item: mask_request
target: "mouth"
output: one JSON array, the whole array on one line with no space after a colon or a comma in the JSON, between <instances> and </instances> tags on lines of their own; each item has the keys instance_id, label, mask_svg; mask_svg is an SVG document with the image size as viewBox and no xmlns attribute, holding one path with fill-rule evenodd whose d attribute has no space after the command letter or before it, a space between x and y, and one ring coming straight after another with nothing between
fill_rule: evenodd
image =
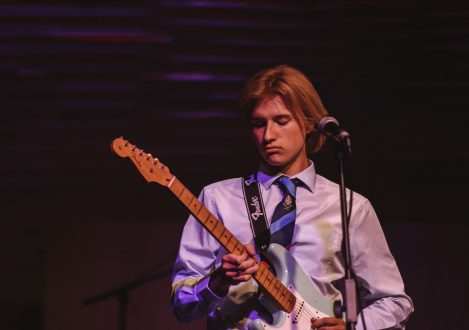
<instances>
[{"instance_id":1,"label":"mouth","mask_svg":"<svg viewBox=\"0 0 469 330\"><path fill-rule=\"evenodd\" d=\"M280 152L281 150L281 148L277 146L266 146L264 149L265 152L269 154L276 153Z\"/></svg>"}]
</instances>

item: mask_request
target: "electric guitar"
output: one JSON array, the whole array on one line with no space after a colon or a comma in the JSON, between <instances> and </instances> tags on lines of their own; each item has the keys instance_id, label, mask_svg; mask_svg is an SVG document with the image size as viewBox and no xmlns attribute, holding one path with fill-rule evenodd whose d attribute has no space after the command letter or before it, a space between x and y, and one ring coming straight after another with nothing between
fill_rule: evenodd
<instances>
[{"instance_id":1,"label":"electric guitar","mask_svg":"<svg viewBox=\"0 0 469 330\"><path fill-rule=\"evenodd\" d=\"M259 265L257 273L253 276L264 294L261 301L272 314L273 322L269 324L259 319L249 322L248 330L272 330L276 329L303 330L311 330L311 318L320 318L334 315L333 303L324 297L315 287L310 278L301 268L294 258L281 246L277 244L271 244L267 251L267 258L277 274L277 278L264 262L257 261ZM122 138L117 138L111 143L111 148L119 157L127 157L131 160L147 182L156 182L168 188L186 207L190 212L218 241L230 253L239 255L245 252L245 247L239 240L230 233L227 229L174 175L170 173L169 168L151 155L138 148Z\"/></svg>"}]
</instances>

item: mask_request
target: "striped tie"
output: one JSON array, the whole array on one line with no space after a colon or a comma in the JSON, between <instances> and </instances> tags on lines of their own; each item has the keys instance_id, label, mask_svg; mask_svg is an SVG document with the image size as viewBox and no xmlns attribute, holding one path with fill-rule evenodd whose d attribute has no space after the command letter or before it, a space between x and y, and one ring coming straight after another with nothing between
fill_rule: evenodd
<instances>
[{"instance_id":1,"label":"striped tie","mask_svg":"<svg viewBox=\"0 0 469 330\"><path fill-rule=\"evenodd\" d=\"M283 176L277 180L279 188L282 190L283 195L283 199L277 206L272 217L270 228L271 236L271 243L276 243L282 245L288 249L291 244L295 225L296 213L296 184L290 178Z\"/></svg>"}]
</instances>

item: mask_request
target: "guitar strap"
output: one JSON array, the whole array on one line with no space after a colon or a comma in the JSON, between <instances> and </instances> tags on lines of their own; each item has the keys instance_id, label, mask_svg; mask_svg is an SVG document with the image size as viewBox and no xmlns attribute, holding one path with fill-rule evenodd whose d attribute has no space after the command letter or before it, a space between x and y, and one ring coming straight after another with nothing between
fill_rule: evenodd
<instances>
[{"instance_id":1,"label":"guitar strap","mask_svg":"<svg viewBox=\"0 0 469 330\"><path fill-rule=\"evenodd\" d=\"M255 245L258 252L261 257L264 255L270 243L270 232L265 214L265 209L259 187L259 183L255 174L242 178L243 183L242 184L245 203L249 217L252 231L253 231Z\"/></svg>"}]
</instances>

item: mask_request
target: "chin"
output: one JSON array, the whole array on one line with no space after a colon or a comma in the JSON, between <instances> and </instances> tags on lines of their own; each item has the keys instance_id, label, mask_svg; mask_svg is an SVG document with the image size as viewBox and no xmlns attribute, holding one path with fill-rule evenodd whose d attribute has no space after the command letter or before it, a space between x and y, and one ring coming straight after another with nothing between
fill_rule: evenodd
<instances>
[{"instance_id":1,"label":"chin","mask_svg":"<svg viewBox=\"0 0 469 330\"><path fill-rule=\"evenodd\" d=\"M287 162L283 159L282 158L282 157L275 154L274 155L268 156L263 157L265 163L270 166L275 167L280 167L285 166Z\"/></svg>"}]
</instances>

